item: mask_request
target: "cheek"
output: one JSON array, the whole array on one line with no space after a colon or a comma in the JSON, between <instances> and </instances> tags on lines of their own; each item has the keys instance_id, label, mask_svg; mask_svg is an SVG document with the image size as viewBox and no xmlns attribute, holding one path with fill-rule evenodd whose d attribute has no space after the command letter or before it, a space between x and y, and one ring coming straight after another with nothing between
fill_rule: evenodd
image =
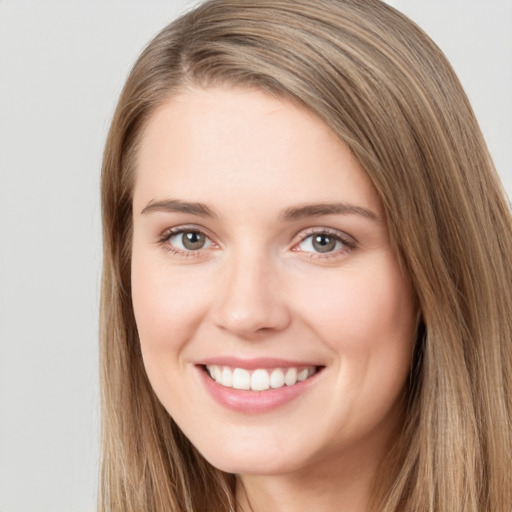
<instances>
[{"instance_id":1,"label":"cheek","mask_svg":"<svg viewBox=\"0 0 512 512\"><path fill-rule=\"evenodd\" d=\"M191 279L187 272L180 269L170 271L169 266L160 260L150 261L146 258L142 258L134 251L132 259L132 298L135 317L145 364L149 374L157 369L160 357L169 360L179 358L183 348L194 333L207 307L205 303L205 288L199 286L196 279Z\"/></svg>"},{"instance_id":2,"label":"cheek","mask_svg":"<svg viewBox=\"0 0 512 512\"><path fill-rule=\"evenodd\" d=\"M339 362L342 376L346 385L357 387L385 398L384 394L389 393L389 399L402 388L409 370L416 329L416 303L414 291L408 281L401 273L397 262L393 258L385 256L362 270L358 268L357 272L346 269L320 283L309 294L311 300L303 312L311 328L315 330Z\"/></svg>"},{"instance_id":3,"label":"cheek","mask_svg":"<svg viewBox=\"0 0 512 512\"><path fill-rule=\"evenodd\" d=\"M140 258L134 251L132 267L132 300L143 360L147 376L154 391L163 405L172 415L189 410L191 397L183 393L183 377L190 369L185 355L188 343L193 337L202 318L201 312L207 309L205 305L204 288L195 286L196 282L179 269L171 272L168 265L157 260L149 262L147 258Z\"/></svg>"},{"instance_id":4,"label":"cheek","mask_svg":"<svg viewBox=\"0 0 512 512\"><path fill-rule=\"evenodd\" d=\"M323 284L322 291L313 296L311 313L308 317L309 325L313 327L330 350L333 357L335 372L335 383L331 387L338 392L338 399L326 405L322 413L335 426L342 426L354 440L371 432L393 422L399 410L400 402L410 367L416 327L416 301L412 288L402 276L396 264L375 266L379 271L368 268L366 272L341 273L338 280L333 279Z\"/></svg>"},{"instance_id":5,"label":"cheek","mask_svg":"<svg viewBox=\"0 0 512 512\"><path fill-rule=\"evenodd\" d=\"M369 272L360 273L340 272L339 276L330 276L322 283L307 291L308 299L307 303L309 311L307 315L310 321L320 327L328 339L347 340L347 349L352 345L356 348L371 342L372 337L384 339L390 336L394 337L410 331L414 318L415 303L413 290L396 269L391 268L386 272Z\"/></svg>"}]
</instances>

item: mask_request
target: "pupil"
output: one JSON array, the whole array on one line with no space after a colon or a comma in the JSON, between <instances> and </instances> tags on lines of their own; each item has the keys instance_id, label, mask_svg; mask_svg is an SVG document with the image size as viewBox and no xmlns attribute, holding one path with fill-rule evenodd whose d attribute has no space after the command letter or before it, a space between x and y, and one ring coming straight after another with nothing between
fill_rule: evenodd
<instances>
[{"instance_id":1,"label":"pupil","mask_svg":"<svg viewBox=\"0 0 512 512\"><path fill-rule=\"evenodd\" d=\"M195 250L199 249L203 247L205 243L205 237L202 233L198 232L185 232L182 239L184 247L189 250Z\"/></svg>"},{"instance_id":2,"label":"pupil","mask_svg":"<svg viewBox=\"0 0 512 512\"><path fill-rule=\"evenodd\" d=\"M324 253L332 251L335 247L336 242L335 239L330 237L326 235L316 235L313 240L313 247L319 252Z\"/></svg>"}]
</instances>

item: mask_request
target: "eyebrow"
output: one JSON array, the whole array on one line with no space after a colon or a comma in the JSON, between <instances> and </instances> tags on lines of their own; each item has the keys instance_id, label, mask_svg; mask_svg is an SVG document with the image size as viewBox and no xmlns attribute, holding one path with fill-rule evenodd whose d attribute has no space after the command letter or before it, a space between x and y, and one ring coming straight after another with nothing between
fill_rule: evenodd
<instances>
[{"instance_id":1,"label":"eyebrow","mask_svg":"<svg viewBox=\"0 0 512 512\"><path fill-rule=\"evenodd\" d=\"M373 211L363 207L341 202L343 203L332 203L310 204L302 206L286 208L280 216L286 220L298 220L304 218L336 214L347 215L353 214L362 216L368 219L376 222L380 222L380 217Z\"/></svg>"},{"instance_id":2,"label":"eyebrow","mask_svg":"<svg viewBox=\"0 0 512 512\"><path fill-rule=\"evenodd\" d=\"M206 205L202 203L192 202L188 202L172 199L160 201L151 201L145 206L141 212L141 214L145 214L155 212L177 212L186 213L202 217L207 217L212 218L216 217L215 213Z\"/></svg>"},{"instance_id":3,"label":"eyebrow","mask_svg":"<svg viewBox=\"0 0 512 512\"><path fill-rule=\"evenodd\" d=\"M280 218L289 221L298 220L310 217L316 217L328 215L358 215L376 222L380 222L380 217L370 209L342 202L343 203L330 203L308 204L301 206L287 208L280 213ZM191 214L201 217L213 218L217 217L214 211L204 203L194 202L189 202L173 199L158 201L151 201L142 209L141 214L145 214L155 212L175 212Z\"/></svg>"}]
</instances>

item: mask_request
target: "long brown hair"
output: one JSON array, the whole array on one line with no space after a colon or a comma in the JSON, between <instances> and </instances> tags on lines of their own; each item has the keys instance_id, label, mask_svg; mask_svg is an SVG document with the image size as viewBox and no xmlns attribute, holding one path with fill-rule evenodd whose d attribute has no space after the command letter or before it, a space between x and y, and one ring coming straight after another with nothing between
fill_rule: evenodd
<instances>
[{"instance_id":1,"label":"long brown hair","mask_svg":"<svg viewBox=\"0 0 512 512\"><path fill-rule=\"evenodd\" d=\"M114 115L105 150L102 175L102 201L104 249L101 313L102 450L99 508L100 512L217 512L234 510L234 478L211 467L181 433L153 394L143 367L131 302L130 277L132 183L138 144L146 124L155 109L178 90L190 85L205 87L225 84L244 87L255 87L303 105L324 121L352 150L369 175L383 203L392 240L415 287L423 319L411 371L403 434L390 459L392 478L379 495L380 512L504 512L512 509L512 225L508 204L471 107L451 67L435 44L411 21L379 0L210 0L166 27L142 53L128 78Z\"/></svg>"}]
</instances>

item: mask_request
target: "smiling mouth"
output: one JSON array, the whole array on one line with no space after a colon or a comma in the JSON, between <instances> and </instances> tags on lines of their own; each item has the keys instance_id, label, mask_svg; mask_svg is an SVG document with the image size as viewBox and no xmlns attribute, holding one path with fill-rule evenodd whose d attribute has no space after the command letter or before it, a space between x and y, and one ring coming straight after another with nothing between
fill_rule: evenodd
<instances>
[{"instance_id":1,"label":"smiling mouth","mask_svg":"<svg viewBox=\"0 0 512 512\"><path fill-rule=\"evenodd\" d=\"M224 387L240 390L261 391L272 389L278 389L286 386L291 387L298 383L308 379L320 371L323 367L315 366L276 368L248 370L243 368L234 368L229 366L213 365L204 365L205 370L216 383Z\"/></svg>"}]
</instances>

